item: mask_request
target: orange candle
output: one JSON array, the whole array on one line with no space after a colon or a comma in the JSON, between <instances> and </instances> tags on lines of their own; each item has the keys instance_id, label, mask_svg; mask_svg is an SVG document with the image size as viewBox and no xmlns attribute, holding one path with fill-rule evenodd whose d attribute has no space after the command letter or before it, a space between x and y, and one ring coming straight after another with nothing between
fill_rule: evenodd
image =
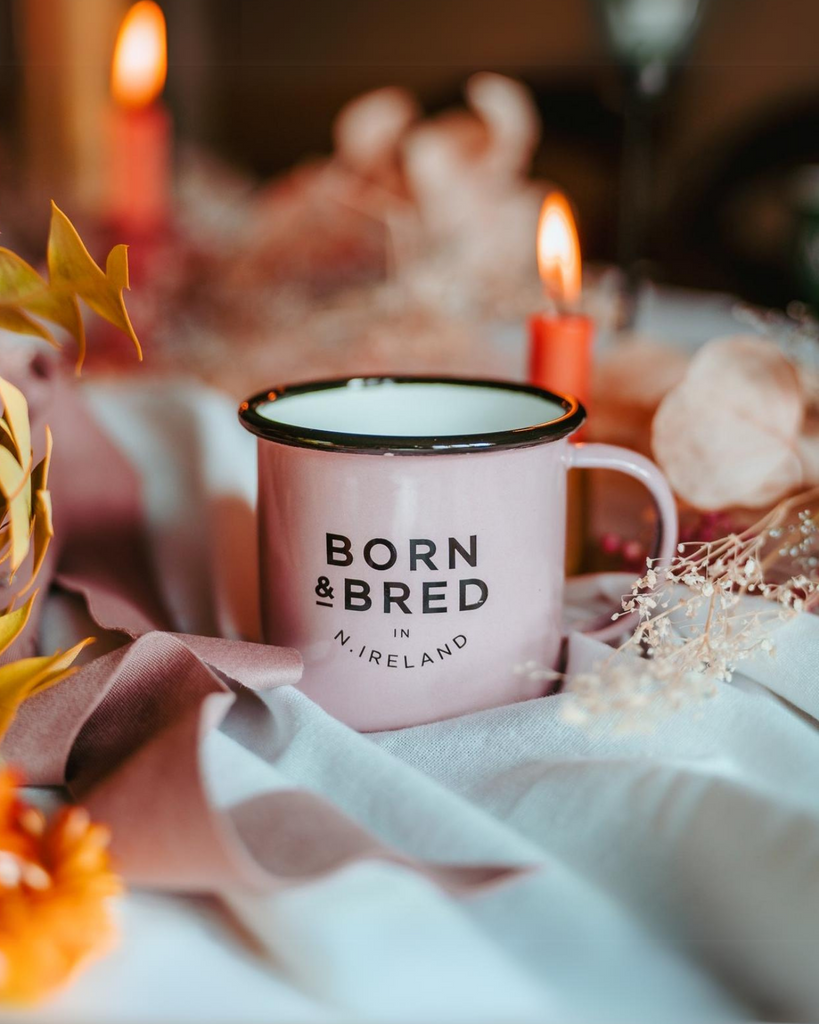
<instances>
[{"instance_id":1,"label":"orange candle","mask_svg":"<svg viewBox=\"0 0 819 1024\"><path fill-rule=\"evenodd\" d=\"M575 222L568 201L559 193L552 193L544 202L538 223L537 242L538 269L547 294L555 303L557 311L532 314L529 324L529 381L546 389L570 394L578 398L587 410L590 392L593 325L591 318L575 310L581 295L582 273L580 246ZM581 471L568 476L568 512L566 554L566 575L574 575L582 570L587 510L587 484ZM582 428L575 437L582 438Z\"/></svg>"},{"instance_id":2,"label":"orange candle","mask_svg":"<svg viewBox=\"0 0 819 1024\"><path fill-rule=\"evenodd\" d=\"M161 228L167 221L170 193L172 124L169 114L159 99L167 74L167 50L165 20L161 10L153 0L141 0L130 8L120 28L113 56L111 79L113 106L109 134L110 156L109 171L108 220L129 237L144 237Z\"/></svg>"},{"instance_id":3,"label":"orange candle","mask_svg":"<svg viewBox=\"0 0 819 1024\"><path fill-rule=\"evenodd\" d=\"M575 310L581 294L582 266L578 235L571 209L565 197L554 192L544 201L539 220L537 238L537 251L539 272L547 293L557 303L558 311L534 313L529 322L529 380L533 383L544 388L573 394L588 408L594 326L591 318Z\"/></svg>"}]
</instances>

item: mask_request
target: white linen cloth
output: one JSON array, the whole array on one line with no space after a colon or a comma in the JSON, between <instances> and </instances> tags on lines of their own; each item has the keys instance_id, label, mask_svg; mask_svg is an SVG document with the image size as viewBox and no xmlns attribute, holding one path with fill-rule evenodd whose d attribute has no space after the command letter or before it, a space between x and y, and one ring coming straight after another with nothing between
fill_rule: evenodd
<instances>
[{"instance_id":1,"label":"white linen cloth","mask_svg":"<svg viewBox=\"0 0 819 1024\"><path fill-rule=\"evenodd\" d=\"M323 881L264 900L235 893L223 908L210 901L133 892L122 901L122 946L31 1019L72 1022L269 1021L614 1021L819 1019L816 941L819 930L819 619L803 617L779 631L776 658L751 665L715 699L663 721L651 735L626 736L571 727L560 717L564 697L550 697L407 730L361 736L332 719L293 687L264 694L276 716L276 735L250 752L224 731L211 735L204 755L214 798L224 807L270 788L302 786L319 792L385 840L416 856L451 861L501 861L537 866L515 882L470 900L455 901L409 870L384 864L359 864ZM143 475L154 556L180 629L238 635L254 627L255 613L245 585L254 560L250 511L255 491L255 442L239 427L231 400L195 385L145 380L86 388L92 411ZM570 665L585 666L607 650L575 634ZM184 551L187 570L171 578L160 572L168 544ZM69 628L66 616L49 616L55 644Z\"/></svg>"}]
</instances>

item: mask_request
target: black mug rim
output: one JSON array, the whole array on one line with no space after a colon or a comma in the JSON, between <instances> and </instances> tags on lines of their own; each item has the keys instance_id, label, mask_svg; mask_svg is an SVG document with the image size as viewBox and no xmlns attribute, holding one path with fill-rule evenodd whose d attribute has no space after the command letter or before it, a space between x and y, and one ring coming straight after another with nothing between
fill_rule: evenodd
<instances>
[{"instance_id":1,"label":"black mug rim","mask_svg":"<svg viewBox=\"0 0 819 1024\"><path fill-rule=\"evenodd\" d=\"M320 451L366 454L427 455L464 454L532 446L559 440L577 431L586 418L585 409L575 396L527 384L477 377L362 375L271 387L241 402L238 412L240 421L246 429L263 440ZM258 411L260 405L289 396L334 389L372 387L405 384L454 385L468 387L492 388L509 392L529 394L562 406L563 416L537 424L500 431L457 435L415 436L360 434L303 427L279 423L261 415Z\"/></svg>"}]
</instances>

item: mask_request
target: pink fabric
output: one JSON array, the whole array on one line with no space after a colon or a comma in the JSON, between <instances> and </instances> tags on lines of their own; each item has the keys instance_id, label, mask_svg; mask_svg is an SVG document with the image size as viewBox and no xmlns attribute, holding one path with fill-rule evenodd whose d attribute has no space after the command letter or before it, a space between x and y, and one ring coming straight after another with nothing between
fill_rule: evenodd
<instances>
[{"instance_id":1,"label":"pink fabric","mask_svg":"<svg viewBox=\"0 0 819 1024\"><path fill-rule=\"evenodd\" d=\"M377 858L412 866L451 891L469 891L518 875L518 867L422 865L381 843L322 798L303 791L271 791L237 806L230 813L216 809L209 796L201 765L202 743L209 731L219 728L240 694L299 682L302 660L294 650L238 641L174 633L150 566L136 474L84 409L75 387L50 371L49 364L40 360L32 373L20 368L10 374L30 398L34 435L39 442L46 417L56 439L51 483L57 535L40 583L44 590L50 580L83 596L98 626L130 636L124 645L88 663L69 679L25 703L2 744L2 756L21 769L33 785L67 785L70 793L113 829L113 852L125 877L133 883L172 890L222 892L242 887L269 890L319 877L358 859ZM37 617L11 653L15 657L34 648ZM253 717L271 716L269 708L257 698Z\"/></svg>"}]
</instances>

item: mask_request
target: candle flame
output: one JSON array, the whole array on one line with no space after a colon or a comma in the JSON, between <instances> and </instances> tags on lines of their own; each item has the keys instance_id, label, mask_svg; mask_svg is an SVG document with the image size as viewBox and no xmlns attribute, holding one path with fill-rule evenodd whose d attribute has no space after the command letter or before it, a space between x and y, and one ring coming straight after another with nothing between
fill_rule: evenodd
<instances>
[{"instance_id":1,"label":"candle flame","mask_svg":"<svg viewBox=\"0 0 819 1024\"><path fill-rule=\"evenodd\" d=\"M164 86L167 72L167 47L165 19L162 11L154 0L140 0L129 9L120 27L114 51L111 76L111 90L114 100L122 106L132 108L144 108L154 101L160 94Z\"/></svg>"},{"instance_id":2,"label":"candle flame","mask_svg":"<svg viewBox=\"0 0 819 1024\"><path fill-rule=\"evenodd\" d=\"M537 251L539 274L546 290L559 302L571 304L579 299L581 288L581 253L575 221L569 204L565 196L557 192L549 195L544 201L539 218L537 237Z\"/></svg>"}]
</instances>

